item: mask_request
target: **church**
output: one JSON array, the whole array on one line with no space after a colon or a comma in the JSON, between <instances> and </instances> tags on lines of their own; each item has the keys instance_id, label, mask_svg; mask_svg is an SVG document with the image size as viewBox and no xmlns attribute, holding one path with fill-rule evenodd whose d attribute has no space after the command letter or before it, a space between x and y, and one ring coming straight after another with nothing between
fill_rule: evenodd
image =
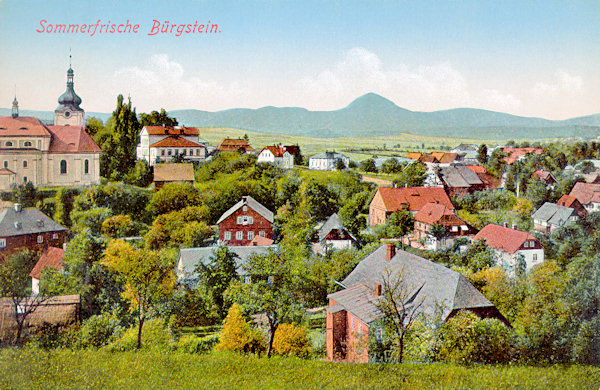
<instances>
[{"instance_id":1,"label":"church","mask_svg":"<svg viewBox=\"0 0 600 390\"><path fill-rule=\"evenodd\" d=\"M8 117L0 117L0 190L9 190L18 185L30 182L37 187L52 186L76 186L100 184L100 156L102 151L85 130L84 111L80 106L82 99L74 92L74 72L70 66L67 72L67 89L58 99L59 106L55 109L54 125L46 125L36 117L20 117L16 95L12 105L12 115Z\"/></svg>"}]
</instances>

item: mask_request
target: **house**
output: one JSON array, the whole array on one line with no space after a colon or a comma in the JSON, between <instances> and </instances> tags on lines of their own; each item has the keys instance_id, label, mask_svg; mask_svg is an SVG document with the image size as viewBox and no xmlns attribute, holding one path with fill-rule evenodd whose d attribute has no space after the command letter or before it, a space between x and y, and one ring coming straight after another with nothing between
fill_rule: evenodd
<instances>
[{"instance_id":1,"label":"house","mask_svg":"<svg viewBox=\"0 0 600 390\"><path fill-rule=\"evenodd\" d=\"M294 167L294 157L297 147L275 145L273 146L267 146L262 149L259 153L257 157L257 162L261 164L261 162L274 164L276 166L283 169L290 169Z\"/></svg>"},{"instance_id":2,"label":"house","mask_svg":"<svg viewBox=\"0 0 600 390\"><path fill-rule=\"evenodd\" d=\"M249 153L254 151L254 150L245 139L234 139L226 138L219 143L216 149L216 152L230 152Z\"/></svg>"},{"instance_id":3,"label":"house","mask_svg":"<svg viewBox=\"0 0 600 390\"><path fill-rule=\"evenodd\" d=\"M48 267L58 270L62 270L64 262L64 249L55 247L47 247L42 253L38 261L32 270L29 275L32 279L32 287L31 291L32 295L39 295L39 285L42 273L44 269Z\"/></svg>"},{"instance_id":4,"label":"house","mask_svg":"<svg viewBox=\"0 0 600 390\"><path fill-rule=\"evenodd\" d=\"M479 147L474 144L460 144L449 152L457 153L456 162L460 162L466 164L478 164L478 153Z\"/></svg>"},{"instance_id":5,"label":"house","mask_svg":"<svg viewBox=\"0 0 600 390\"><path fill-rule=\"evenodd\" d=\"M522 159L526 155L531 153L538 154L538 155L544 152L544 148L534 147L524 147L520 148L516 147L505 147L501 150L507 155L504 159L507 165L512 165L516 161Z\"/></svg>"},{"instance_id":6,"label":"house","mask_svg":"<svg viewBox=\"0 0 600 390\"><path fill-rule=\"evenodd\" d=\"M273 239L273 213L250 196L244 196L241 200L222 215L217 222L219 233L219 243L228 246L243 246L247 245L257 236Z\"/></svg>"},{"instance_id":7,"label":"house","mask_svg":"<svg viewBox=\"0 0 600 390\"><path fill-rule=\"evenodd\" d=\"M329 251L336 249L345 249L353 247L356 243L356 239L344 225L338 215L334 212L327 220L317 231L317 242L312 245L314 253L324 255Z\"/></svg>"},{"instance_id":8,"label":"house","mask_svg":"<svg viewBox=\"0 0 600 390\"><path fill-rule=\"evenodd\" d=\"M546 202L537 210L532 214L532 218L534 226L534 230L543 233L549 233L572 222L576 222L580 217L575 209L561 206L550 202Z\"/></svg>"},{"instance_id":9,"label":"house","mask_svg":"<svg viewBox=\"0 0 600 390\"><path fill-rule=\"evenodd\" d=\"M475 229L457 216L454 210L448 208L442 204L432 203L426 203L414 216L414 238L423 242L426 249L434 250L445 249L452 246L456 237L463 237L473 235L477 232ZM431 232L437 224L446 228L445 235L441 237L437 237Z\"/></svg>"},{"instance_id":10,"label":"house","mask_svg":"<svg viewBox=\"0 0 600 390\"><path fill-rule=\"evenodd\" d=\"M49 247L62 247L68 234L68 230L51 219L35 208L22 208L20 204L14 204L13 207L0 209L0 259L5 258L12 253L21 249L27 248L33 250L43 250Z\"/></svg>"},{"instance_id":11,"label":"house","mask_svg":"<svg viewBox=\"0 0 600 390\"><path fill-rule=\"evenodd\" d=\"M584 206L585 210L589 213L597 211L600 211L600 184L595 184L577 182L569 194L571 196L575 198Z\"/></svg>"},{"instance_id":12,"label":"house","mask_svg":"<svg viewBox=\"0 0 600 390\"><path fill-rule=\"evenodd\" d=\"M501 226L493 224L488 224L476 234L473 241L485 240L488 246L495 250L497 258L497 263L505 268L509 271L514 272L520 257L525 261L526 270L530 270L534 266L544 261L544 249L540 242L533 236L529 233L509 228L506 223L505 226Z\"/></svg>"},{"instance_id":13,"label":"house","mask_svg":"<svg viewBox=\"0 0 600 390\"><path fill-rule=\"evenodd\" d=\"M470 170L476 173L479 178L482 182L485 190L490 190L498 188L500 185L500 181L488 172L483 166L479 165L466 165Z\"/></svg>"},{"instance_id":14,"label":"house","mask_svg":"<svg viewBox=\"0 0 600 390\"><path fill-rule=\"evenodd\" d=\"M451 197L468 194L485 189L485 185L478 175L466 166L464 165L452 165L450 166L440 168L439 175L446 193Z\"/></svg>"},{"instance_id":15,"label":"house","mask_svg":"<svg viewBox=\"0 0 600 390\"><path fill-rule=\"evenodd\" d=\"M326 152L311 156L309 159L309 169L316 170L335 170L338 162L339 161L343 162L344 166L348 167L350 162L349 158L342 154L334 152Z\"/></svg>"},{"instance_id":16,"label":"house","mask_svg":"<svg viewBox=\"0 0 600 390\"><path fill-rule=\"evenodd\" d=\"M496 318L508 324L506 319L495 306L458 272L405 251L397 250L393 244L387 244L380 247L360 261L356 267L341 283L345 288L328 295L329 302L326 315L326 358L331 361L368 362L370 357L367 342L372 331L377 339L382 336L382 329L378 322L382 314L377 305L381 297L385 277L391 282L398 281L408 303L412 301L417 315L433 318L438 314L445 321L463 310L469 310L483 318Z\"/></svg>"},{"instance_id":17,"label":"house","mask_svg":"<svg viewBox=\"0 0 600 390\"><path fill-rule=\"evenodd\" d=\"M205 144L200 142L199 135L199 129L195 127L155 125L149 125L142 128L139 135L140 139L136 149L137 159L145 160L152 166L158 163L171 161L176 156L182 156L188 161L195 162L204 161L207 154L207 148Z\"/></svg>"},{"instance_id":18,"label":"house","mask_svg":"<svg viewBox=\"0 0 600 390\"><path fill-rule=\"evenodd\" d=\"M162 163L154 165L154 178L155 188L157 189L161 188L164 184L173 182L178 183L185 183L194 184L194 171L192 163Z\"/></svg>"},{"instance_id":19,"label":"house","mask_svg":"<svg viewBox=\"0 0 600 390\"><path fill-rule=\"evenodd\" d=\"M369 206L369 225L373 226L385 224L387 217L393 213L402 210L408 210L415 213L428 203L439 203L454 211L454 207L444 189L440 187L406 187L396 188L380 187L377 191Z\"/></svg>"},{"instance_id":20,"label":"house","mask_svg":"<svg viewBox=\"0 0 600 390\"><path fill-rule=\"evenodd\" d=\"M220 246L212 246L210 247L188 248L180 249L176 267L176 273L178 282L186 285L192 287L197 284L199 276L197 272L197 266L200 264L209 264L214 251ZM270 245L262 246L258 245L256 246L234 246L227 248L236 255L235 261L237 274L243 278L247 276L244 271L244 267L247 263L251 255L264 255L271 251L276 252L280 249L278 245Z\"/></svg>"},{"instance_id":21,"label":"house","mask_svg":"<svg viewBox=\"0 0 600 390\"><path fill-rule=\"evenodd\" d=\"M436 164L447 165L456 161L458 156L457 153L440 152L424 153L412 152L407 154L407 158L419 161L425 163Z\"/></svg>"},{"instance_id":22,"label":"house","mask_svg":"<svg viewBox=\"0 0 600 390\"><path fill-rule=\"evenodd\" d=\"M559 206L575 209L579 217L583 219L588 217L588 213L584 206L574 196L568 195L563 195L556 204Z\"/></svg>"},{"instance_id":23,"label":"house","mask_svg":"<svg viewBox=\"0 0 600 390\"><path fill-rule=\"evenodd\" d=\"M0 117L0 190L11 190L12 186L30 182L38 187L49 186L75 186L100 184L100 156L102 151L85 130L84 125L84 110L80 107L81 98L74 92L73 71L70 67L67 73L67 90L58 99L59 105L55 111L54 125L45 126L38 118L19 116L18 103L15 96L11 117Z\"/></svg>"},{"instance_id":24,"label":"house","mask_svg":"<svg viewBox=\"0 0 600 390\"><path fill-rule=\"evenodd\" d=\"M536 170L532 175L534 179L543 182L546 186L551 187L557 182L555 178L553 177L552 173L544 170Z\"/></svg>"}]
</instances>

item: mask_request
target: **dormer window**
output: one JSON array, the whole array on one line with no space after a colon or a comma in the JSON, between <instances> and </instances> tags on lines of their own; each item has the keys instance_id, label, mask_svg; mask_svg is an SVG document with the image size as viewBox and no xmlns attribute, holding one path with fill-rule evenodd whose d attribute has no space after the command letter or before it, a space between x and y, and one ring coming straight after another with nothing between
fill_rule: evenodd
<instances>
[{"instance_id":1,"label":"dormer window","mask_svg":"<svg viewBox=\"0 0 600 390\"><path fill-rule=\"evenodd\" d=\"M32 145L33 144L29 141L25 141L27 142L24 142L24 146L27 147L31 147Z\"/></svg>"},{"instance_id":2,"label":"dormer window","mask_svg":"<svg viewBox=\"0 0 600 390\"><path fill-rule=\"evenodd\" d=\"M6 147L12 147L13 145L14 144L10 141L8 141L5 143Z\"/></svg>"},{"instance_id":3,"label":"dormer window","mask_svg":"<svg viewBox=\"0 0 600 390\"><path fill-rule=\"evenodd\" d=\"M44 225L44 221L40 219L39 218L36 222L37 226L39 227L43 227Z\"/></svg>"},{"instance_id":4,"label":"dormer window","mask_svg":"<svg viewBox=\"0 0 600 390\"><path fill-rule=\"evenodd\" d=\"M14 223L15 229L20 230L22 227L22 223L18 221L17 221L15 222Z\"/></svg>"}]
</instances>

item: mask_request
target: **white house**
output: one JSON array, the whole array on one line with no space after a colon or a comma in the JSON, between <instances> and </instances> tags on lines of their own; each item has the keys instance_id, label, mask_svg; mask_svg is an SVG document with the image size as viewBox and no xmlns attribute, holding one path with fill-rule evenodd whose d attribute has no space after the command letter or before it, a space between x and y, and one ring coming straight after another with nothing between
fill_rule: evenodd
<instances>
[{"instance_id":1,"label":"white house","mask_svg":"<svg viewBox=\"0 0 600 390\"><path fill-rule=\"evenodd\" d=\"M502 266L510 272L514 272L520 258L525 260L526 270L530 270L534 266L544 261L544 249L540 242L531 234L504 226L488 224L474 237L474 241L484 239L488 245L495 250L497 257L497 263Z\"/></svg>"},{"instance_id":2,"label":"white house","mask_svg":"<svg viewBox=\"0 0 600 390\"><path fill-rule=\"evenodd\" d=\"M187 161L205 161L207 148L199 139L199 129L195 127L165 126L144 126L140 133L140 141L136 149L137 158L145 160L151 165L157 163L169 161L177 155L182 155Z\"/></svg>"},{"instance_id":3,"label":"white house","mask_svg":"<svg viewBox=\"0 0 600 390\"><path fill-rule=\"evenodd\" d=\"M328 252L334 249L348 249L356 245L356 239L344 225L338 215L334 212L318 230L317 235L318 242L312 244L313 253L325 255Z\"/></svg>"},{"instance_id":4,"label":"white house","mask_svg":"<svg viewBox=\"0 0 600 390\"><path fill-rule=\"evenodd\" d=\"M280 168L285 169L290 169L294 167L294 155L288 149L288 147L284 146L275 145L273 146L267 146L262 149L258 155L257 160L258 163L264 162L273 164Z\"/></svg>"},{"instance_id":5,"label":"white house","mask_svg":"<svg viewBox=\"0 0 600 390\"><path fill-rule=\"evenodd\" d=\"M349 158L340 153L332 152L319 153L321 154L314 155L309 158L309 169L318 170L332 170L336 169L336 164L338 160L341 160L347 168L349 164Z\"/></svg>"}]
</instances>

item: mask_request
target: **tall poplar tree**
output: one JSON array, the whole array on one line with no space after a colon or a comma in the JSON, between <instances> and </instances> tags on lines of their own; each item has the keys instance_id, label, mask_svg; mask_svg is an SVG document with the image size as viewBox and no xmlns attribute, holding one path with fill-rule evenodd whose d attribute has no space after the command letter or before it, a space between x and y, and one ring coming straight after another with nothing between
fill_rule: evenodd
<instances>
[{"instance_id":1,"label":"tall poplar tree","mask_svg":"<svg viewBox=\"0 0 600 390\"><path fill-rule=\"evenodd\" d=\"M109 136L102 145L103 153L101 160L101 164L102 176L107 178L116 180L121 179L135 166L136 160L136 150L138 135L141 127L137 119L135 108L132 108L132 103L129 97L127 104L123 103L123 95L117 96L117 106L108 122L111 131Z\"/></svg>"}]
</instances>

